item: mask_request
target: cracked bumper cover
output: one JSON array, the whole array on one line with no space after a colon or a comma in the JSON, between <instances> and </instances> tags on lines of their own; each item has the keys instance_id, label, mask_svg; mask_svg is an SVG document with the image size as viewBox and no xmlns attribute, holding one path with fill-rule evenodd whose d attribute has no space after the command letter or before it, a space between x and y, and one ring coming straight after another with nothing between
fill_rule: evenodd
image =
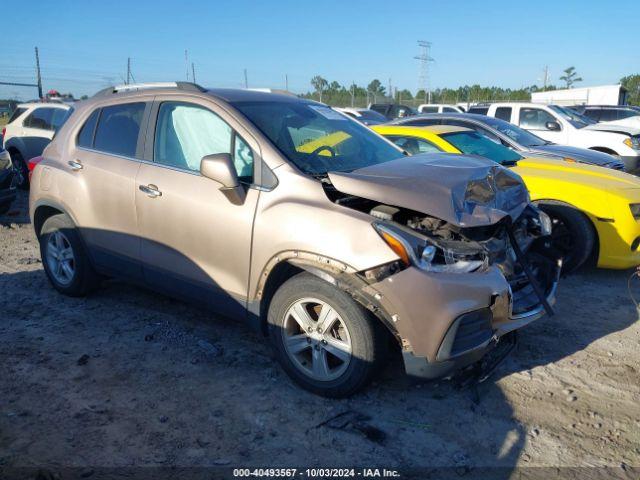
<instances>
[{"instance_id":1,"label":"cracked bumper cover","mask_svg":"<svg viewBox=\"0 0 640 480\"><path fill-rule=\"evenodd\" d=\"M407 375L429 379L443 377L478 361L495 348L501 337L538 319L546 313L541 304L526 312L514 316L511 311L511 289L498 267L490 267L487 271L467 274L428 273L415 268L409 268L387 278L371 287L381 295L380 303L389 315L402 342L402 353ZM557 277L547 297L548 303L554 305Z\"/></svg>"}]
</instances>

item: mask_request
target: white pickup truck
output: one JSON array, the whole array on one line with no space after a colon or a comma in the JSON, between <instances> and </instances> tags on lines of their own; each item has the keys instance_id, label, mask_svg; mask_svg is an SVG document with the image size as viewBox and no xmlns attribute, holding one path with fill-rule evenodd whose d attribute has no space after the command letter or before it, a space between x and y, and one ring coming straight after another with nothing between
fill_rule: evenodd
<instances>
[{"instance_id":1,"label":"white pickup truck","mask_svg":"<svg viewBox=\"0 0 640 480\"><path fill-rule=\"evenodd\" d=\"M512 103L496 103L489 105L486 115L510 122L532 132L543 139L558 144L591 149L607 153L619 157L625 164L625 170L629 172L636 172L640 167L640 130L626 126L607 124L598 124L592 120L576 112L561 106L529 103Z\"/></svg>"},{"instance_id":2,"label":"white pickup truck","mask_svg":"<svg viewBox=\"0 0 640 480\"><path fill-rule=\"evenodd\" d=\"M418 112L427 114L428 113L464 113L464 111L461 107L457 105L443 104L422 104L417 107Z\"/></svg>"}]
</instances>

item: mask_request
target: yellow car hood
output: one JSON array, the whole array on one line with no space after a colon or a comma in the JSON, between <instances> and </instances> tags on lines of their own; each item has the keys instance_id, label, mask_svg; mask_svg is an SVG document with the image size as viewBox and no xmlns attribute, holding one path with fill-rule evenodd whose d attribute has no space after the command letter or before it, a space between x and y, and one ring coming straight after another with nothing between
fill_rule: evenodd
<instances>
[{"instance_id":1,"label":"yellow car hood","mask_svg":"<svg viewBox=\"0 0 640 480\"><path fill-rule=\"evenodd\" d=\"M633 189L640 189L640 178L617 170L586 164L533 157L527 157L517 162L517 166L511 169L522 176L526 181L527 177L561 181L565 183L571 183L601 188L607 191Z\"/></svg>"}]
</instances>

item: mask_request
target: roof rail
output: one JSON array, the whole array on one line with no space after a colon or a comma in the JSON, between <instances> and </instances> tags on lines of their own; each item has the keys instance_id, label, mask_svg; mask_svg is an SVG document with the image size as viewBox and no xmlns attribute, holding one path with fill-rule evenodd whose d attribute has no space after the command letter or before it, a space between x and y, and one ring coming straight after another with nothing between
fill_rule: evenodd
<instances>
[{"instance_id":1,"label":"roof rail","mask_svg":"<svg viewBox=\"0 0 640 480\"><path fill-rule=\"evenodd\" d=\"M132 84L126 84L114 86L111 86L97 92L93 97L98 97L107 96L118 93L150 89L169 88L174 88L187 91L204 92L207 90L206 89L197 84L189 82L182 82L178 81L176 82L155 82Z\"/></svg>"}]
</instances>

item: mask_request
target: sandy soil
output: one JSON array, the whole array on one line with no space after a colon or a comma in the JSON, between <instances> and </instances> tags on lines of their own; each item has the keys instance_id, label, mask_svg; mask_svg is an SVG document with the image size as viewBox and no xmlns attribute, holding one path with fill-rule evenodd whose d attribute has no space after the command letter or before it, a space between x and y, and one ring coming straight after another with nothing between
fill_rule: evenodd
<instances>
[{"instance_id":1,"label":"sandy soil","mask_svg":"<svg viewBox=\"0 0 640 480\"><path fill-rule=\"evenodd\" d=\"M205 311L120 282L108 282L100 291L84 299L65 298L52 290L43 273L37 242L25 214L26 196L22 196L13 212L0 219L0 353L0 478L2 468L33 466L61 467L140 466L308 466L315 465L455 467L456 477L479 467L502 466L505 478L530 471L529 466L566 467L614 467L610 472L638 479L640 463L640 321L625 287L630 272L586 271L563 280L559 293L556 316L538 321L521 332L519 346L490 379L477 387L479 402L475 403L473 389L459 389L450 381L414 385L403 377L399 359L393 359L371 388L351 399L335 401L316 397L294 386L274 361L267 343L242 325L219 319ZM370 419L359 422L384 433L367 437L362 428L317 426L326 420L348 410ZM587 471L599 477L605 470L592 468L575 475L585 479ZM633 287L640 298L640 282Z\"/></svg>"}]
</instances>

